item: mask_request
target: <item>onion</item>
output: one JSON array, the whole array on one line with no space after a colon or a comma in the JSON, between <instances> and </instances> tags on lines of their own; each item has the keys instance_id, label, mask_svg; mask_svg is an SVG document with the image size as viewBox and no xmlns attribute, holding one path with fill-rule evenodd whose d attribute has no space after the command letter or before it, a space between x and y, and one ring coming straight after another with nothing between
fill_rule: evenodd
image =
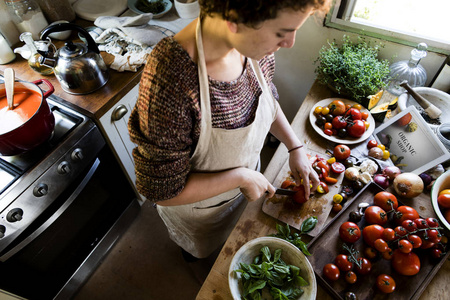
<instances>
[{"instance_id":1,"label":"onion","mask_svg":"<svg viewBox=\"0 0 450 300\"><path fill-rule=\"evenodd\" d=\"M401 174L401 170L398 167L394 166L389 166L385 168L384 168L382 173L390 180L394 180L397 175Z\"/></svg>"},{"instance_id":2,"label":"onion","mask_svg":"<svg viewBox=\"0 0 450 300\"><path fill-rule=\"evenodd\" d=\"M374 177L373 181L381 187L385 189L387 189L389 186L389 178L388 180L387 176L380 174L376 174Z\"/></svg>"},{"instance_id":3,"label":"onion","mask_svg":"<svg viewBox=\"0 0 450 300\"><path fill-rule=\"evenodd\" d=\"M427 173L423 173L419 175L422 180L424 184L424 186L428 186L431 182L432 181L432 177L428 174Z\"/></svg>"},{"instance_id":4,"label":"onion","mask_svg":"<svg viewBox=\"0 0 450 300\"><path fill-rule=\"evenodd\" d=\"M345 178L351 181L356 181L358 179L359 173L359 169L355 167L349 167L351 168L347 168L344 173Z\"/></svg>"},{"instance_id":5,"label":"onion","mask_svg":"<svg viewBox=\"0 0 450 300\"><path fill-rule=\"evenodd\" d=\"M412 198L417 196L422 193L424 188L424 184L420 176L413 173L406 172L400 174L394 179L393 186L396 192L401 196L408 198Z\"/></svg>"}]
</instances>

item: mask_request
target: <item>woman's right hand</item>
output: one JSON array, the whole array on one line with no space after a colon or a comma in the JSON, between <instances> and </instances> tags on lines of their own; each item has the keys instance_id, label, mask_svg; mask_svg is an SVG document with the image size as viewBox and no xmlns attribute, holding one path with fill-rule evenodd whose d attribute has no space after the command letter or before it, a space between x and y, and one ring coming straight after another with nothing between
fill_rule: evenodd
<instances>
[{"instance_id":1,"label":"woman's right hand","mask_svg":"<svg viewBox=\"0 0 450 300\"><path fill-rule=\"evenodd\" d=\"M246 168L240 168L240 172L242 177L242 182L239 187L241 192L245 196L248 201L254 201L260 199L261 197L265 197L269 198L274 196L275 192L275 188L273 186L262 173Z\"/></svg>"}]
</instances>

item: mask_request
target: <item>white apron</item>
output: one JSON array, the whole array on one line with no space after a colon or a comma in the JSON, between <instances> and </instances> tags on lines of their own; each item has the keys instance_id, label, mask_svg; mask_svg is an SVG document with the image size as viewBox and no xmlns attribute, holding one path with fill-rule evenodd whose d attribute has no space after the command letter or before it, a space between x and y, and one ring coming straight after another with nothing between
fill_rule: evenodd
<instances>
[{"instance_id":1,"label":"white apron","mask_svg":"<svg viewBox=\"0 0 450 300\"><path fill-rule=\"evenodd\" d=\"M195 152L190 160L192 172L207 172L220 171L232 168L243 167L254 169L258 168L260 153L272 123L276 117L276 103L257 62L251 59L252 68L257 77L262 90L254 121L247 127L229 130L212 127L212 118L210 104L209 84L203 49L200 20L198 20L196 36L198 55L198 64L201 110L201 130L198 143ZM225 242L247 203L244 197L238 188L214 197L191 204L175 206L163 206L157 205L158 212L168 229L170 238L186 251L198 258L204 258L208 256Z\"/></svg>"}]
</instances>

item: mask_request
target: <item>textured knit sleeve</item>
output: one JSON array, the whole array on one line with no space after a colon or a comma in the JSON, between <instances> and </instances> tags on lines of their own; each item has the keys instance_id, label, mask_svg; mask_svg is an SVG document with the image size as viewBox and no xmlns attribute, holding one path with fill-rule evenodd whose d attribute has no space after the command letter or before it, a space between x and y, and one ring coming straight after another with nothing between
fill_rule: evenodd
<instances>
[{"instance_id":1,"label":"textured knit sleeve","mask_svg":"<svg viewBox=\"0 0 450 300\"><path fill-rule=\"evenodd\" d=\"M153 49L142 74L139 90L139 97L130 117L129 128L131 140L139 146L133 150L133 157L135 161L136 183L138 191L148 199L154 201L159 201L172 198L179 194L183 188L190 169L189 160L193 145L192 135L196 121L199 117L198 96L198 77L196 73L196 66L186 53L170 38L165 38Z\"/></svg>"},{"instance_id":2,"label":"textured knit sleeve","mask_svg":"<svg viewBox=\"0 0 450 300\"><path fill-rule=\"evenodd\" d=\"M274 85L273 80L274 75L275 71L275 58L274 54L267 56L260 60L259 62L261 70L265 77L268 84L272 91L273 95L276 100L279 100L279 97L276 86Z\"/></svg>"}]
</instances>

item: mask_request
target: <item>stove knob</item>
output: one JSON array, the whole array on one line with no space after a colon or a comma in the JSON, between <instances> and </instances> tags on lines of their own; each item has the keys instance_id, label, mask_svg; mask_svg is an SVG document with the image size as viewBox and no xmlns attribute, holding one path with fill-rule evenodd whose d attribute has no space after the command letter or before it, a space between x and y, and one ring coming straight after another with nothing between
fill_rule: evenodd
<instances>
[{"instance_id":1,"label":"stove knob","mask_svg":"<svg viewBox=\"0 0 450 300\"><path fill-rule=\"evenodd\" d=\"M70 173L71 169L69 163L66 161L61 162L58 166L57 171L60 174L66 174Z\"/></svg>"},{"instance_id":2,"label":"stove knob","mask_svg":"<svg viewBox=\"0 0 450 300\"><path fill-rule=\"evenodd\" d=\"M35 187L33 190L33 195L37 197L41 197L46 195L48 192L48 186L45 184L41 183L36 186Z\"/></svg>"},{"instance_id":3,"label":"stove knob","mask_svg":"<svg viewBox=\"0 0 450 300\"><path fill-rule=\"evenodd\" d=\"M6 227L4 225L0 225L0 238L3 238L5 235Z\"/></svg>"},{"instance_id":4,"label":"stove knob","mask_svg":"<svg viewBox=\"0 0 450 300\"><path fill-rule=\"evenodd\" d=\"M10 222L14 222L22 220L23 214L23 210L22 210L18 208L15 208L8 212L6 219Z\"/></svg>"},{"instance_id":5,"label":"stove knob","mask_svg":"<svg viewBox=\"0 0 450 300\"><path fill-rule=\"evenodd\" d=\"M76 161L80 161L83 160L84 156L82 149L78 148L77 148L72 152L71 156L72 160Z\"/></svg>"}]
</instances>

